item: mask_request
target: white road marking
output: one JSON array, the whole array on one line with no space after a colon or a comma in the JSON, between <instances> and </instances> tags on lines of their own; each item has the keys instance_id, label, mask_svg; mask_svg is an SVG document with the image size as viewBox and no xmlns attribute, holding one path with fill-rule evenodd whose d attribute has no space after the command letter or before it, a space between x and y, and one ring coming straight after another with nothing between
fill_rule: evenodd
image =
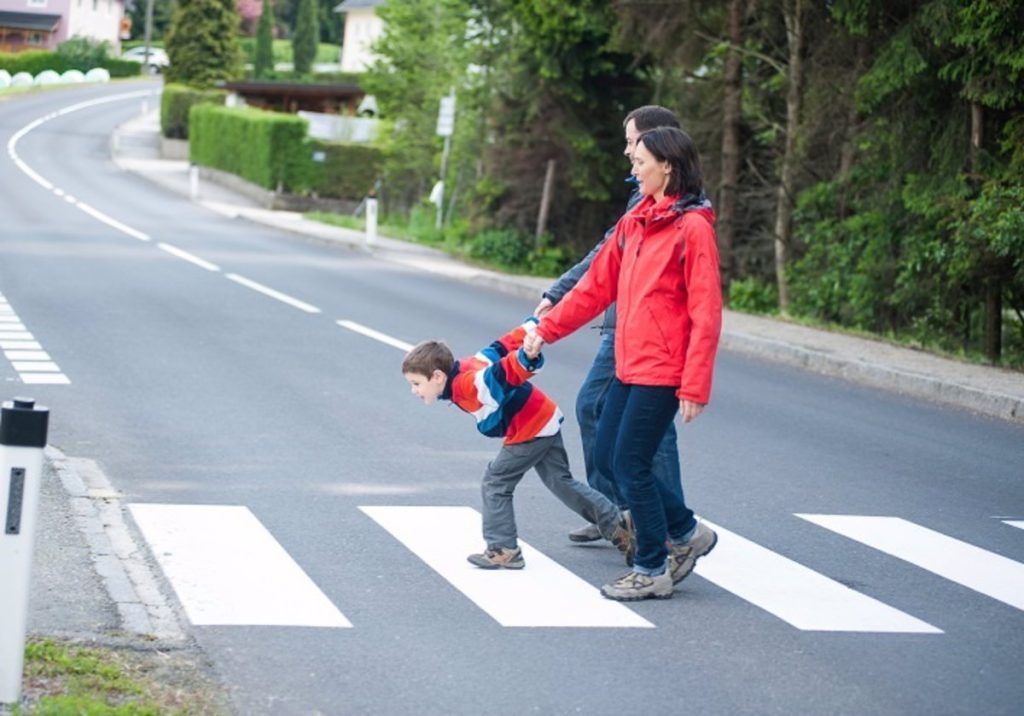
<instances>
[{"instance_id":1,"label":"white road marking","mask_svg":"<svg viewBox=\"0 0 1024 716\"><path fill-rule=\"evenodd\" d=\"M82 202L79 202L75 205L84 212L103 223L133 238L147 242L152 239L146 234L122 223Z\"/></svg>"},{"instance_id":2,"label":"white road marking","mask_svg":"<svg viewBox=\"0 0 1024 716\"><path fill-rule=\"evenodd\" d=\"M697 563L695 570L697 574L801 630L848 632L943 633L940 629L857 591L723 528L704 521L718 533L718 543L710 555Z\"/></svg>"},{"instance_id":3,"label":"white road marking","mask_svg":"<svg viewBox=\"0 0 1024 716\"><path fill-rule=\"evenodd\" d=\"M1024 610L1024 564L1015 561L898 517L846 515L797 514L801 518L903 560L1014 607Z\"/></svg>"},{"instance_id":4,"label":"white road marking","mask_svg":"<svg viewBox=\"0 0 1024 716\"><path fill-rule=\"evenodd\" d=\"M41 346L20 321L16 323L0 323L0 347L4 352L5 357L10 361L20 380L27 384L70 384L70 380L61 372L59 368L41 348ZM0 294L0 311L8 312L13 316L13 310L5 297ZM16 327L23 330L11 330Z\"/></svg>"},{"instance_id":5,"label":"white road marking","mask_svg":"<svg viewBox=\"0 0 1024 716\"><path fill-rule=\"evenodd\" d=\"M368 337L399 349L407 352L413 348L413 345L355 322L347 320L337 320L338 325Z\"/></svg>"},{"instance_id":6,"label":"white road marking","mask_svg":"<svg viewBox=\"0 0 1024 716\"><path fill-rule=\"evenodd\" d=\"M59 372L60 368L53 361L12 361L12 365L17 372Z\"/></svg>"},{"instance_id":7,"label":"white road marking","mask_svg":"<svg viewBox=\"0 0 1024 716\"><path fill-rule=\"evenodd\" d=\"M198 257L186 251L166 243L158 243L159 248L172 255L212 272L220 271L220 268L214 264Z\"/></svg>"},{"instance_id":8,"label":"white road marking","mask_svg":"<svg viewBox=\"0 0 1024 716\"><path fill-rule=\"evenodd\" d=\"M1003 520L1004 523L1011 526L1021 529L1024 529L1024 520Z\"/></svg>"},{"instance_id":9,"label":"white road marking","mask_svg":"<svg viewBox=\"0 0 1024 716\"><path fill-rule=\"evenodd\" d=\"M0 349L7 350L13 349L30 350L41 350L41 345L35 341L13 340L4 340L0 339Z\"/></svg>"},{"instance_id":10,"label":"white road marking","mask_svg":"<svg viewBox=\"0 0 1024 716\"><path fill-rule=\"evenodd\" d=\"M17 360L32 361L49 361L50 357L48 353L44 351L32 351L10 350L5 352L5 357L12 362Z\"/></svg>"},{"instance_id":11,"label":"white road marking","mask_svg":"<svg viewBox=\"0 0 1024 716\"><path fill-rule=\"evenodd\" d=\"M58 384L63 385L70 384L71 381L62 373L19 373L19 378L26 384Z\"/></svg>"},{"instance_id":12,"label":"white road marking","mask_svg":"<svg viewBox=\"0 0 1024 716\"><path fill-rule=\"evenodd\" d=\"M196 625L271 625L344 628L353 626L246 507L213 505L131 504L129 509L192 623Z\"/></svg>"},{"instance_id":13,"label":"white road marking","mask_svg":"<svg viewBox=\"0 0 1024 716\"><path fill-rule=\"evenodd\" d=\"M320 309L316 307L268 287L246 278L233 273L225 274L225 278L282 302L309 313L321 313Z\"/></svg>"},{"instance_id":14,"label":"white road marking","mask_svg":"<svg viewBox=\"0 0 1024 716\"><path fill-rule=\"evenodd\" d=\"M596 588L520 540L526 566L523 570L483 570L466 562L467 555L483 550L480 513L468 507L406 506L361 506L361 510L388 531L428 565L504 627L640 627L653 628L652 624L622 604L603 598Z\"/></svg>"}]
</instances>

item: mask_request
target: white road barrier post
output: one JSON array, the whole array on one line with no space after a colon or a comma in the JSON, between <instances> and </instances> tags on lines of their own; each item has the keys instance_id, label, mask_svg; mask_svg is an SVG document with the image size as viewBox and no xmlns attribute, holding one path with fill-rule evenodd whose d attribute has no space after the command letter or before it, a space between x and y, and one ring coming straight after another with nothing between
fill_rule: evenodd
<instances>
[{"instance_id":1,"label":"white road barrier post","mask_svg":"<svg viewBox=\"0 0 1024 716\"><path fill-rule=\"evenodd\" d=\"M199 194L199 178L198 165L192 164L189 169L190 193L190 197L192 200L196 200Z\"/></svg>"},{"instance_id":2,"label":"white road barrier post","mask_svg":"<svg viewBox=\"0 0 1024 716\"><path fill-rule=\"evenodd\" d=\"M366 246L372 246L376 243L377 235L378 203L376 198L371 197L366 199L365 211L366 213Z\"/></svg>"},{"instance_id":3,"label":"white road barrier post","mask_svg":"<svg viewBox=\"0 0 1024 716\"><path fill-rule=\"evenodd\" d=\"M16 398L0 404L0 541L0 657L0 703L14 704L20 702L28 611L29 583L40 490L44 448L47 440L49 410L35 405L31 398Z\"/></svg>"}]
</instances>

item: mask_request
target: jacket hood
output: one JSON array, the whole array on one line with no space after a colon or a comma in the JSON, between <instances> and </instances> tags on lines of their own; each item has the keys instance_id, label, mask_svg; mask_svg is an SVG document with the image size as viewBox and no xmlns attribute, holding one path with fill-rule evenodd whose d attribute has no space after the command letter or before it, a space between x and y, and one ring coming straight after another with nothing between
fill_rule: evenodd
<instances>
[{"instance_id":1,"label":"jacket hood","mask_svg":"<svg viewBox=\"0 0 1024 716\"><path fill-rule=\"evenodd\" d=\"M671 219L681 218L686 213L695 212L701 216L713 226L717 218L711 202L703 191L698 194L689 193L682 195L667 195L657 202L651 197L646 197L636 205L633 213L643 216L645 220L653 223Z\"/></svg>"}]
</instances>

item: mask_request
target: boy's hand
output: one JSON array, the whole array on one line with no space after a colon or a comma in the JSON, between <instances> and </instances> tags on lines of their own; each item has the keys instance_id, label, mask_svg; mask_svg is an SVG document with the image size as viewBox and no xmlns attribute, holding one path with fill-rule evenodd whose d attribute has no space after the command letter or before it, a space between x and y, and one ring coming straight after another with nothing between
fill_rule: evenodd
<instances>
[{"instance_id":1,"label":"boy's hand","mask_svg":"<svg viewBox=\"0 0 1024 716\"><path fill-rule=\"evenodd\" d=\"M531 332L524 337L523 348L528 358L532 360L536 359L539 355L544 344L544 340L535 332Z\"/></svg>"},{"instance_id":2,"label":"boy's hand","mask_svg":"<svg viewBox=\"0 0 1024 716\"><path fill-rule=\"evenodd\" d=\"M684 423L688 423L697 418L702 412L705 406L695 402L684 399L680 401L680 413L682 416Z\"/></svg>"}]
</instances>

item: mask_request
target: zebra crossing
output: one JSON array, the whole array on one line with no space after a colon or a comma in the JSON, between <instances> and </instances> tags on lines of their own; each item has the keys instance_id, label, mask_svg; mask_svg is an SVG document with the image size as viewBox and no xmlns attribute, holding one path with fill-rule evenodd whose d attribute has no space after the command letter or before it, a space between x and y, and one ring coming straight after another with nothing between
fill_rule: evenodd
<instances>
[{"instance_id":1,"label":"zebra crossing","mask_svg":"<svg viewBox=\"0 0 1024 716\"><path fill-rule=\"evenodd\" d=\"M136 504L127 507L191 622L196 625L259 625L357 628L322 591L246 507L225 505ZM521 571L485 571L467 564L465 555L479 548L480 514L465 506L373 506L361 506L358 510L440 576L456 591L505 627L657 628L657 617L643 617L627 605L602 598L597 588L520 539L528 568ZM942 634L944 629L882 602L716 524L710 524L720 537L713 555L698 563L695 574L801 631L912 634ZM797 514L799 518L1024 611L1024 564L898 517L882 516ZM1024 529L1024 521L1004 520L1008 525Z\"/></svg>"}]
</instances>

